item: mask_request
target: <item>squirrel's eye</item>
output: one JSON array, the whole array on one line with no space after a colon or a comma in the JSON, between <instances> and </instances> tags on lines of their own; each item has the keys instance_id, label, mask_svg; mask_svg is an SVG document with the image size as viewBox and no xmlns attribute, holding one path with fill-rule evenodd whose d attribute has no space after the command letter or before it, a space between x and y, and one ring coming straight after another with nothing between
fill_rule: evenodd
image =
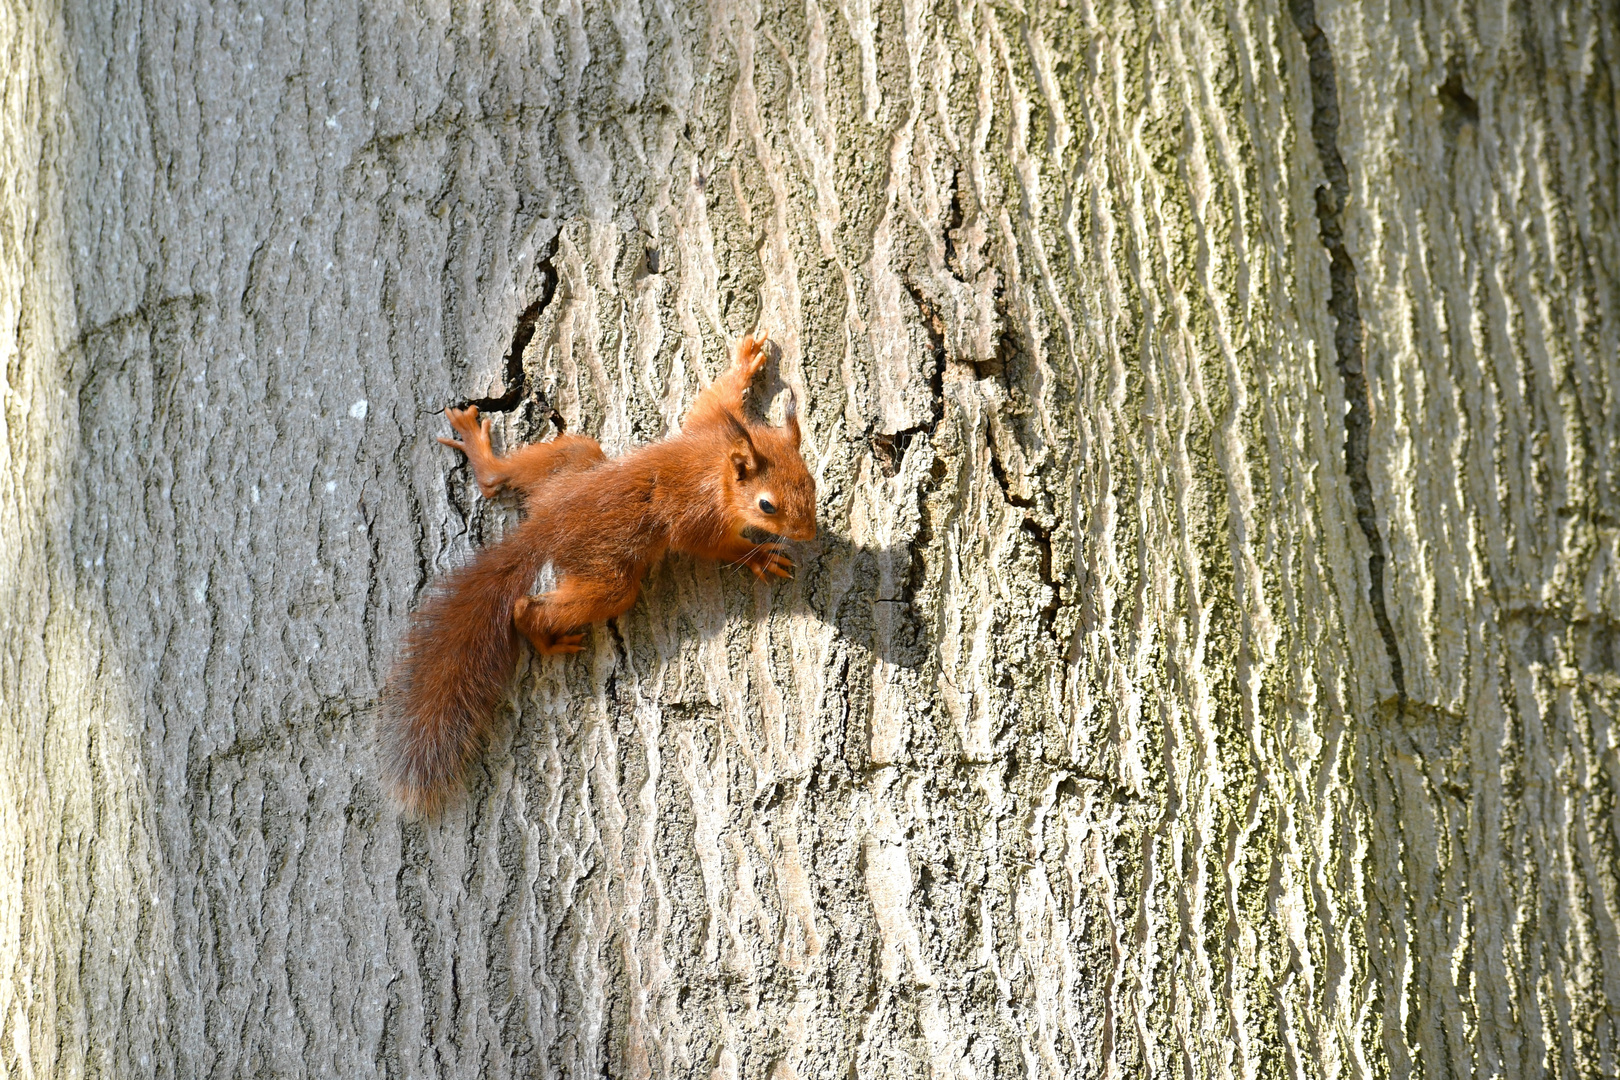
<instances>
[{"instance_id":1,"label":"squirrel's eye","mask_svg":"<svg viewBox=\"0 0 1620 1080\"><path fill-rule=\"evenodd\" d=\"M762 498L758 504L761 511L768 515L772 515L777 512L777 508L770 500Z\"/></svg>"}]
</instances>

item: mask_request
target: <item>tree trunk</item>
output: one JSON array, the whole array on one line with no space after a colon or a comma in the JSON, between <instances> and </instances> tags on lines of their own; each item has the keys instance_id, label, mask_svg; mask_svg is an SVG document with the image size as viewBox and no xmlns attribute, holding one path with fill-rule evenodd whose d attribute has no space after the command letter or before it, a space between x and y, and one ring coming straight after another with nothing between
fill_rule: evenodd
<instances>
[{"instance_id":1,"label":"tree trunk","mask_svg":"<svg viewBox=\"0 0 1620 1080\"><path fill-rule=\"evenodd\" d=\"M1088 2L793 5L321 3L281 8L14 0L5 8L0 266L5 435L0 472L0 1064L12 1076L887 1077L1613 1076L1620 1071L1620 19L1614 3L1385 7L1294 0L1142 9ZM526 659L465 797L433 821L402 820L381 792L370 742L379 688L423 586L517 520L511 501L482 502L460 457L436 444L446 405L480 400L508 445L563 429L597 435L610 453L663 436L755 325L783 346L765 396L798 391L823 528L785 584L675 557L577 659Z\"/></svg>"}]
</instances>

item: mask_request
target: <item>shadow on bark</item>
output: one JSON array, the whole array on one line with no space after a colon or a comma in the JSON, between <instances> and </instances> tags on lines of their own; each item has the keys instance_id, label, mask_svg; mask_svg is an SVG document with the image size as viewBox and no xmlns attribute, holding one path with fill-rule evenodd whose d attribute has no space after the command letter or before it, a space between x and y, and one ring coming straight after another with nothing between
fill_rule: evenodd
<instances>
[{"instance_id":1,"label":"shadow on bark","mask_svg":"<svg viewBox=\"0 0 1620 1080\"><path fill-rule=\"evenodd\" d=\"M816 543L813 555L807 552L801 561L806 582L805 595L810 612L824 623L835 628L841 638L867 649L891 665L911 669L922 668L936 648L926 622L917 611L915 552L910 544L883 548L860 545L844 536L824 532Z\"/></svg>"}]
</instances>

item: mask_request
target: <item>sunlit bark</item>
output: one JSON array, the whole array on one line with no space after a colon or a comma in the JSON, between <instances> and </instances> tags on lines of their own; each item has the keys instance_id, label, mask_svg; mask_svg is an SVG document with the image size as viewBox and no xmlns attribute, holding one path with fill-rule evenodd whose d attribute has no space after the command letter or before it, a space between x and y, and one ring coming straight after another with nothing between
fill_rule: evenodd
<instances>
[{"instance_id":1,"label":"sunlit bark","mask_svg":"<svg viewBox=\"0 0 1620 1080\"><path fill-rule=\"evenodd\" d=\"M13 1076L1599 1076L1620 1073L1620 406L1620 21L1611 6L1158 5L823 2L789 6L321 4L282 8L68 3L3 10L0 529L0 1064ZM516 505L486 502L442 435L444 406L477 399L507 441L581 429L613 451L666 434L742 333L760 325L783 346L764 398L797 391L824 525L787 584L675 558L577 659L527 659L465 798L433 822L402 822L380 793L370 746L375 703L407 615L428 579L511 525Z\"/></svg>"}]
</instances>

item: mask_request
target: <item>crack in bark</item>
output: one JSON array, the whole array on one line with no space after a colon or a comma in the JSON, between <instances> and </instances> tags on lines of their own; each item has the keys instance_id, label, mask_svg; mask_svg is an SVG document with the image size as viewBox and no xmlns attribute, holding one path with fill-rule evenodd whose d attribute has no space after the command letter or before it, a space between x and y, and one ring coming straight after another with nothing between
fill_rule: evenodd
<instances>
[{"instance_id":1,"label":"crack in bark","mask_svg":"<svg viewBox=\"0 0 1620 1080\"><path fill-rule=\"evenodd\" d=\"M1056 618L1063 605L1061 583L1055 579L1053 571L1054 563L1052 529L1037 516L1038 503L1036 499L1020 497L1013 491L1004 466L996 450L994 437L987 432L990 473L1010 506L1025 511L1019 529L1035 543L1038 554L1038 572L1042 584L1048 588L1050 596L1038 612L1042 633L1051 633L1056 625Z\"/></svg>"},{"instance_id":2,"label":"crack in bark","mask_svg":"<svg viewBox=\"0 0 1620 1080\"><path fill-rule=\"evenodd\" d=\"M951 185L951 196L947 220L942 230L944 262L952 276L964 284L968 284L952 234L960 231L965 221L960 194L961 171L959 167L953 174Z\"/></svg>"},{"instance_id":3,"label":"crack in bark","mask_svg":"<svg viewBox=\"0 0 1620 1080\"><path fill-rule=\"evenodd\" d=\"M1467 92L1463 62L1460 57L1452 56L1447 61L1447 79L1435 89L1442 113L1442 129L1449 142L1454 142L1463 126L1477 125L1479 120L1479 107L1476 99Z\"/></svg>"},{"instance_id":4,"label":"crack in bark","mask_svg":"<svg viewBox=\"0 0 1620 1080\"><path fill-rule=\"evenodd\" d=\"M913 439L920 433L934 434L944 414L944 375L947 364L943 319L915 282L907 279L904 285L918 307L929 339L934 362L930 377L932 408L930 420L893 433L875 432L870 436L871 449L880 469L887 478L897 474L906 451Z\"/></svg>"},{"instance_id":5,"label":"crack in bark","mask_svg":"<svg viewBox=\"0 0 1620 1080\"><path fill-rule=\"evenodd\" d=\"M1342 215L1349 198L1348 172L1337 145L1340 112L1337 97L1335 66L1326 34L1316 22L1314 0L1290 0L1290 12L1307 48L1313 105L1311 131L1329 182L1316 190L1316 206L1321 238L1330 256L1331 289L1328 309L1336 321L1335 342L1338 369L1343 379L1347 404L1345 455L1357 521L1369 545L1369 600L1388 658L1399 702L1406 701L1404 667L1384 596L1385 549L1377 521L1367 464L1371 416L1371 398L1365 372L1356 272L1345 245Z\"/></svg>"},{"instance_id":6,"label":"crack in bark","mask_svg":"<svg viewBox=\"0 0 1620 1080\"><path fill-rule=\"evenodd\" d=\"M1009 505L1022 509L1029 510L1035 509L1037 505L1035 498L1022 497L1013 492L1004 466L996 449L994 437L986 431L989 454L988 461L991 474Z\"/></svg>"},{"instance_id":7,"label":"crack in bark","mask_svg":"<svg viewBox=\"0 0 1620 1080\"><path fill-rule=\"evenodd\" d=\"M479 399L472 399L464 404L477 407L480 413L513 411L529 393L528 379L523 364L524 352L532 340L540 318L555 296L560 276L553 265L556 243L554 239L551 250L536 264L542 280L540 295L522 313L519 317L505 361L503 384L505 388L502 394Z\"/></svg>"},{"instance_id":8,"label":"crack in bark","mask_svg":"<svg viewBox=\"0 0 1620 1080\"><path fill-rule=\"evenodd\" d=\"M1051 529L1032 516L1026 515L1020 526L1023 533L1031 538L1037 546L1038 556L1038 572L1042 583L1048 590L1048 598L1037 613L1042 633L1051 634L1055 628L1057 616L1063 605L1061 583L1056 580L1053 573L1054 561Z\"/></svg>"},{"instance_id":9,"label":"crack in bark","mask_svg":"<svg viewBox=\"0 0 1620 1080\"><path fill-rule=\"evenodd\" d=\"M1019 496L1013 489L1005 465L997 449L995 433L987 428L985 432L990 473L1007 504L1024 512L1019 529L1036 545L1039 577L1050 595L1037 614L1042 634L1051 634L1056 626L1057 616L1063 605L1061 583L1055 579L1052 528L1041 519L1039 498ZM992 361L975 364L976 373L981 379L991 374L1000 379L1004 385L1011 386L1005 374L1012 367L1008 359L1021 351L1016 335L1010 330L1000 336L996 358ZM1004 327L1013 325L1003 309L1001 313ZM988 374L985 370L986 366L992 367Z\"/></svg>"}]
</instances>

